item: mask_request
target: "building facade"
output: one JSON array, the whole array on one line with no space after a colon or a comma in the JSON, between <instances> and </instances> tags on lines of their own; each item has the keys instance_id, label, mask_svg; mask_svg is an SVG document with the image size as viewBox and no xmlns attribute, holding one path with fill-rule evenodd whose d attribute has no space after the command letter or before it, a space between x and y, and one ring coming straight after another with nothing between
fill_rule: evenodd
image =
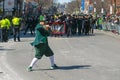
<instances>
[{"instance_id":1,"label":"building facade","mask_svg":"<svg viewBox=\"0 0 120 80\"><path fill-rule=\"evenodd\" d=\"M85 7L87 12L89 12L89 8L91 5L93 8L92 10L93 10L93 14L95 12L95 13L99 13L100 14L100 13L104 13L104 14L115 14L120 12L120 0L116 0L116 3L115 3L115 0L85 0L85 3L86 4ZM88 6L89 6L89 7Z\"/></svg>"}]
</instances>

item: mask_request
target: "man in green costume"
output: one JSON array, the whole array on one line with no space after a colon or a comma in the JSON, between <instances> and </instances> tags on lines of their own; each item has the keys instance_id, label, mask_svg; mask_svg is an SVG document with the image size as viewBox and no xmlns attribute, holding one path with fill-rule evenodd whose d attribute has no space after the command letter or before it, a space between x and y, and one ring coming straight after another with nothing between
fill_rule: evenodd
<instances>
[{"instance_id":1,"label":"man in green costume","mask_svg":"<svg viewBox=\"0 0 120 80\"><path fill-rule=\"evenodd\" d=\"M50 58L51 65L50 69L55 69L59 67L55 64L54 59L54 54L52 50L50 48L48 44L48 40L47 37L49 36L50 32L50 28L48 26L44 27L45 23L44 21L40 21L39 25L38 23L35 29L35 34L36 32L35 39L31 44L31 45L35 47L35 52L36 50L35 56L32 61L29 67L28 66L28 71L32 71L34 69L32 69L34 65L38 60L42 58L43 55L45 55L45 56Z\"/></svg>"}]
</instances>

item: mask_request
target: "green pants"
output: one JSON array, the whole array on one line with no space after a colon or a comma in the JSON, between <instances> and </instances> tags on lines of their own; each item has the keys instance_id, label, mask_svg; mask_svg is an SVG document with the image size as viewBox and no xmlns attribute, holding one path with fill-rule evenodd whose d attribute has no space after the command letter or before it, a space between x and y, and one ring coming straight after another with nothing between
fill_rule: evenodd
<instances>
[{"instance_id":1,"label":"green pants","mask_svg":"<svg viewBox=\"0 0 120 80\"><path fill-rule=\"evenodd\" d=\"M47 43L40 43L39 45L35 46L35 50L36 52L35 57L39 59L41 59L44 54L47 58L48 57L53 56L54 55L53 51L52 51Z\"/></svg>"}]
</instances>

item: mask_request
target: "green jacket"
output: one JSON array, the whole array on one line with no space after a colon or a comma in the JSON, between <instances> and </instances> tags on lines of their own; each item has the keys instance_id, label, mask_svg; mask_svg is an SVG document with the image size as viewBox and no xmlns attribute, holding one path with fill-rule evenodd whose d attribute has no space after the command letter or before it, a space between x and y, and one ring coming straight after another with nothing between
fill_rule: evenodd
<instances>
[{"instance_id":1,"label":"green jacket","mask_svg":"<svg viewBox=\"0 0 120 80\"><path fill-rule=\"evenodd\" d=\"M103 19L101 18L99 18L98 21L98 25L103 23Z\"/></svg>"},{"instance_id":2,"label":"green jacket","mask_svg":"<svg viewBox=\"0 0 120 80\"><path fill-rule=\"evenodd\" d=\"M48 43L47 35L48 37L50 33L50 32L46 30L45 30L43 26L39 24L38 23L35 29L35 34L36 32L35 36L35 40L31 43L32 46L36 46L40 44L41 43Z\"/></svg>"}]
</instances>

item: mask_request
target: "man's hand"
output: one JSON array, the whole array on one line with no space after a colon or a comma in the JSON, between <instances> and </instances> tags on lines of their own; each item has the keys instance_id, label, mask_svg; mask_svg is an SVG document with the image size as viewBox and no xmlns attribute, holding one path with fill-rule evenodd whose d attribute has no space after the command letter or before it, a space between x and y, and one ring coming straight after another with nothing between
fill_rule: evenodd
<instances>
[{"instance_id":1,"label":"man's hand","mask_svg":"<svg viewBox=\"0 0 120 80\"><path fill-rule=\"evenodd\" d=\"M50 29L50 26L49 25L45 25L45 29L48 30Z\"/></svg>"}]
</instances>

